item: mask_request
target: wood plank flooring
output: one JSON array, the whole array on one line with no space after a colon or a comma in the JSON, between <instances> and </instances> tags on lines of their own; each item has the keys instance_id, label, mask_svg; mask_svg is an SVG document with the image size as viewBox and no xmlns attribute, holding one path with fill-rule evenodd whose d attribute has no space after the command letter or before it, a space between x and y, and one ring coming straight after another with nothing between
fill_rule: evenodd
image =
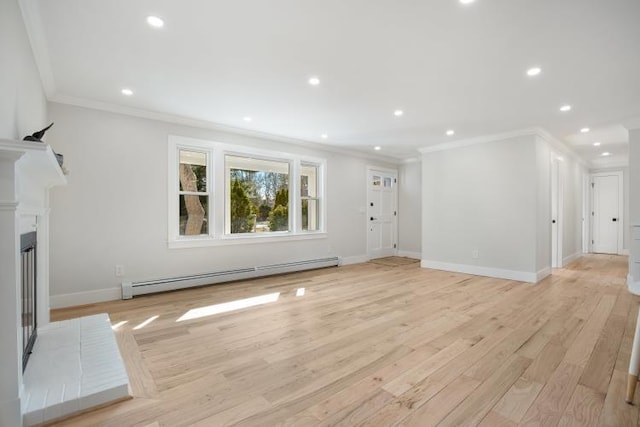
<instances>
[{"instance_id":1,"label":"wood plank flooring","mask_svg":"<svg viewBox=\"0 0 640 427\"><path fill-rule=\"evenodd\" d=\"M626 376L639 299L626 291L627 257L589 254L536 285L419 268L418 263L398 262L369 263L265 278L54 311L51 319L57 320L103 312L110 314L131 381L133 399L53 423L60 426L431 426L640 426L638 406L624 404ZM177 320L188 313L203 315L189 320Z\"/></svg>"}]
</instances>

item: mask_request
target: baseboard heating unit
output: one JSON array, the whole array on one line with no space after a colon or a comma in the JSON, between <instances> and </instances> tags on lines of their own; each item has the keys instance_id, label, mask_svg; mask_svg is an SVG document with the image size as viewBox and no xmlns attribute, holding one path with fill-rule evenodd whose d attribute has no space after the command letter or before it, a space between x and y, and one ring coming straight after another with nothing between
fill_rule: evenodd
<instances>
[{"instance_id":1,"label":"baseboard heating unit","mask_svg":"<svg viewBox=\"0 0 640 427\"><path fill-rule=\"evenodd\" d=\"M340 265L340 257L330 257L326 258L269 265L235 269L195 275L137 282L128 281L122 282L122 299L129 299L134 296L207 285L287 273L321 268L337 266Z\"/></svg>"}]
</instances>

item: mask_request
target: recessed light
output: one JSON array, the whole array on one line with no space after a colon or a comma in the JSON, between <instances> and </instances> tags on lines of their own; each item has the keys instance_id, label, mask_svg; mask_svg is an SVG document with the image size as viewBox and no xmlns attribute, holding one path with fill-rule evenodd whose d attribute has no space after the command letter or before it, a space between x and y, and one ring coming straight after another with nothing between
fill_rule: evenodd
<instances>
[{"instance_id":1,"label":"recessed light","mask_svg":"<svg viewBox=\"0 0 640 427\"><path fill-rule=\"evenodd\" d=\"M609 152L604 152L603 151L602 156L609 156L612 154Z\"/></svg>"},{"instance_id":2,"label":"recessed light","mask_svg":"<svg viewBox=\"0 0 640 427\"><path fill-rule=\"evenodd\" d=\"M527 75L531 77L539 75L541 72L541 68L537 67L533 67L529 69L528 69L526 73Z\"/></svg>"},{"instance_id":3,"label":"recessed light","mask_svg":"<svg viewBox=\"0 0 640 427\"><path fill-rule=\"evenodd\" d=\"M591 130L589 129L591 128L585 127L579 130L581 131L579 132L583 133L587 133Z\"/></svg>"},{"instance_id":4,"label":"recessed light","mask_svg":"<svg viewBox=\"0 0 640 427\"><path fill-rule=\"evenodd\" d=\"M146 20L149 25L156 28L162 28L164 25L164 20L156 16L148 16Z\"/></svg>"},{"instance_id":5,"label":"recessed light","mask_svg":"<svg viewBox=\"0 0 640 427\"><path fill-rule=\"evenodd\" d=\"M394 115L398 117L403 115L405 113L401 110L395 110L394 113Z\"/></svg>"},{"instance_id":6,"label":"recessed light","mask_svg":"<svg viewBox=\"0 0 640 427\"><path fill-rule=\"evenodd\" d=\"M593 145L596 146L600 146L601 144L601 142L594 142Z\"/></svg>"},{"instance_id":7,"label":"recessed light","mask_svg":"<svg viewBox=\"0 0 640 427\"><path fill-rule=\"evenodd\" d=\"M572 108L572 106L567 104L560 106L560 111L563 112L567 112L571 110Z\"/></svg>"},{"instance_id":8,"label":"recessed light","mask_svg":"<svg viewBox=\"0 0 640 427\"><path fill-rule=\"evenodd\" d=\"M476 0L459 0L460 2L461 3L467 5L465 4L470 4L474 2Z\"/></svg>"},{"instance_id":9,"label":"recessed light","mask_svg":"<svg viewBox=\"0 0 640 427\"><path fill-rule=\"evenodd\" d=\"M242 119L246 122L251 122L252 120L252 118L247 116Z\"/></svg>"},{"instance_id":10,"label":"recessed light","mask_svg":"<svg viewBox=\"0 0 640 427\"><path fill-rule=\"evenodd\" d=\"M313 86L316 86L320 84L320 79L317 77L311 77L310 79L309 77L308 83Z\"/></svg>"},{"instance_id":11,"label":"recessed light","mask_svg":"<svg viewBox=\"0 0 640 427\"><path fill-rule=\"evenodd\" d=\"M322 135L321 133L321 137L322 139L326 139L328 138L328 134L324 133Z\"/></svg>"},{"instance_id":12,"label":"recessed light","mask_svg":"<svg viewBox=\"0 0 640 427\"><path fill-rule=\"evenodd\" d=\"M379 146L376 146L375 145L374 150L378 151L381 150L381 147Z\"/></svg>"},{"instance_id":13,"label":"recessed light","mask_svg":"<svg viewBox=\"0 0 640 427\"><path fill-rule=\"evenodd\" d=\"M447 130L446 133L447 136L453 136L455 133L455 131L453 130Z\"/></svg>"},{"instance_id":14,"label":"recessed light","mask_svg":"<svg viewBox=\"0 0 640 427\"><path fill-rule=\"evenodd\" d=\"M133 91L131 89L127 88L123 88L121 91L122 94L126 96L131 96L133 95Z\"/></svg>"}]
</instances>

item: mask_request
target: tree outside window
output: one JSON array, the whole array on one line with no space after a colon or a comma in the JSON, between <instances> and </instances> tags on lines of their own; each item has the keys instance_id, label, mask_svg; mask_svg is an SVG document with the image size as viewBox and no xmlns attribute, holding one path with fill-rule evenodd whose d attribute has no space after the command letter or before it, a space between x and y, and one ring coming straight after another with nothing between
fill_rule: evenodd
<instances>
[{"instance_id":1,"label":"tree outside window","mask_svg":"<svg viewBox=\"0 0 640 427\"><path fill-rule=\"evenodd\" d=\"M179 207L180 215L179 234L183 236L190 236L208 234L208 205L209 199L207 177L207 153L187 150L179 150Z\"/></svg>"},{"instance_id":2,"label":"tree outside window","mask_svg":"<svg viewBox=\"0 0 640 427\"><path fill-rule=\"evenodd\" d=\"M229 193L228 205L229 209L227 230L230 234L247 233L264 233L290 231L289 212L289 172L290 166L288 162L231 155L225 156Z\"/></svg>"}]
</instances>

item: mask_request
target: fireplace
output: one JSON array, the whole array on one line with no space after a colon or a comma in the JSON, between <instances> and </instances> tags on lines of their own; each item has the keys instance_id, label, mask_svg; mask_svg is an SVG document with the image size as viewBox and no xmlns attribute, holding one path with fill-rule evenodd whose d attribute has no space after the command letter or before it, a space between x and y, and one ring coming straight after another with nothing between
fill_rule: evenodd
<instances>
[{"instance_id":1,"label":"fireplace","mask_svg":"<svg viewBox=\"0 0 640 427\"><path fill-rule=\"evenodd\" d=\"M23 378L35 364L44 326L49 323L49 223L50 213L49 192L52 187L65 185L67 181L50 146L45 143L0 139L0 335L2 339L0 352L0 425L5 426L20 426L30 403L38 401L37 397L29 400ZM36 341L36 323L39 337ZM29 357L31 351L35 352Z\"/></svg>"},{"instance_id":2,"label":"fireplace","mask_svg":"<svg viewBox=\"0 0 640 427\"><path fill-rule=\"evenodd\" d=\"M37 288L36 284L37 280L36 259L37 234L35 231L21 235L21 269L20 273L21 289L21 317L22 339L22 369L25 370L30 355L37 336Z\"/></svg>"}]
</instances>

